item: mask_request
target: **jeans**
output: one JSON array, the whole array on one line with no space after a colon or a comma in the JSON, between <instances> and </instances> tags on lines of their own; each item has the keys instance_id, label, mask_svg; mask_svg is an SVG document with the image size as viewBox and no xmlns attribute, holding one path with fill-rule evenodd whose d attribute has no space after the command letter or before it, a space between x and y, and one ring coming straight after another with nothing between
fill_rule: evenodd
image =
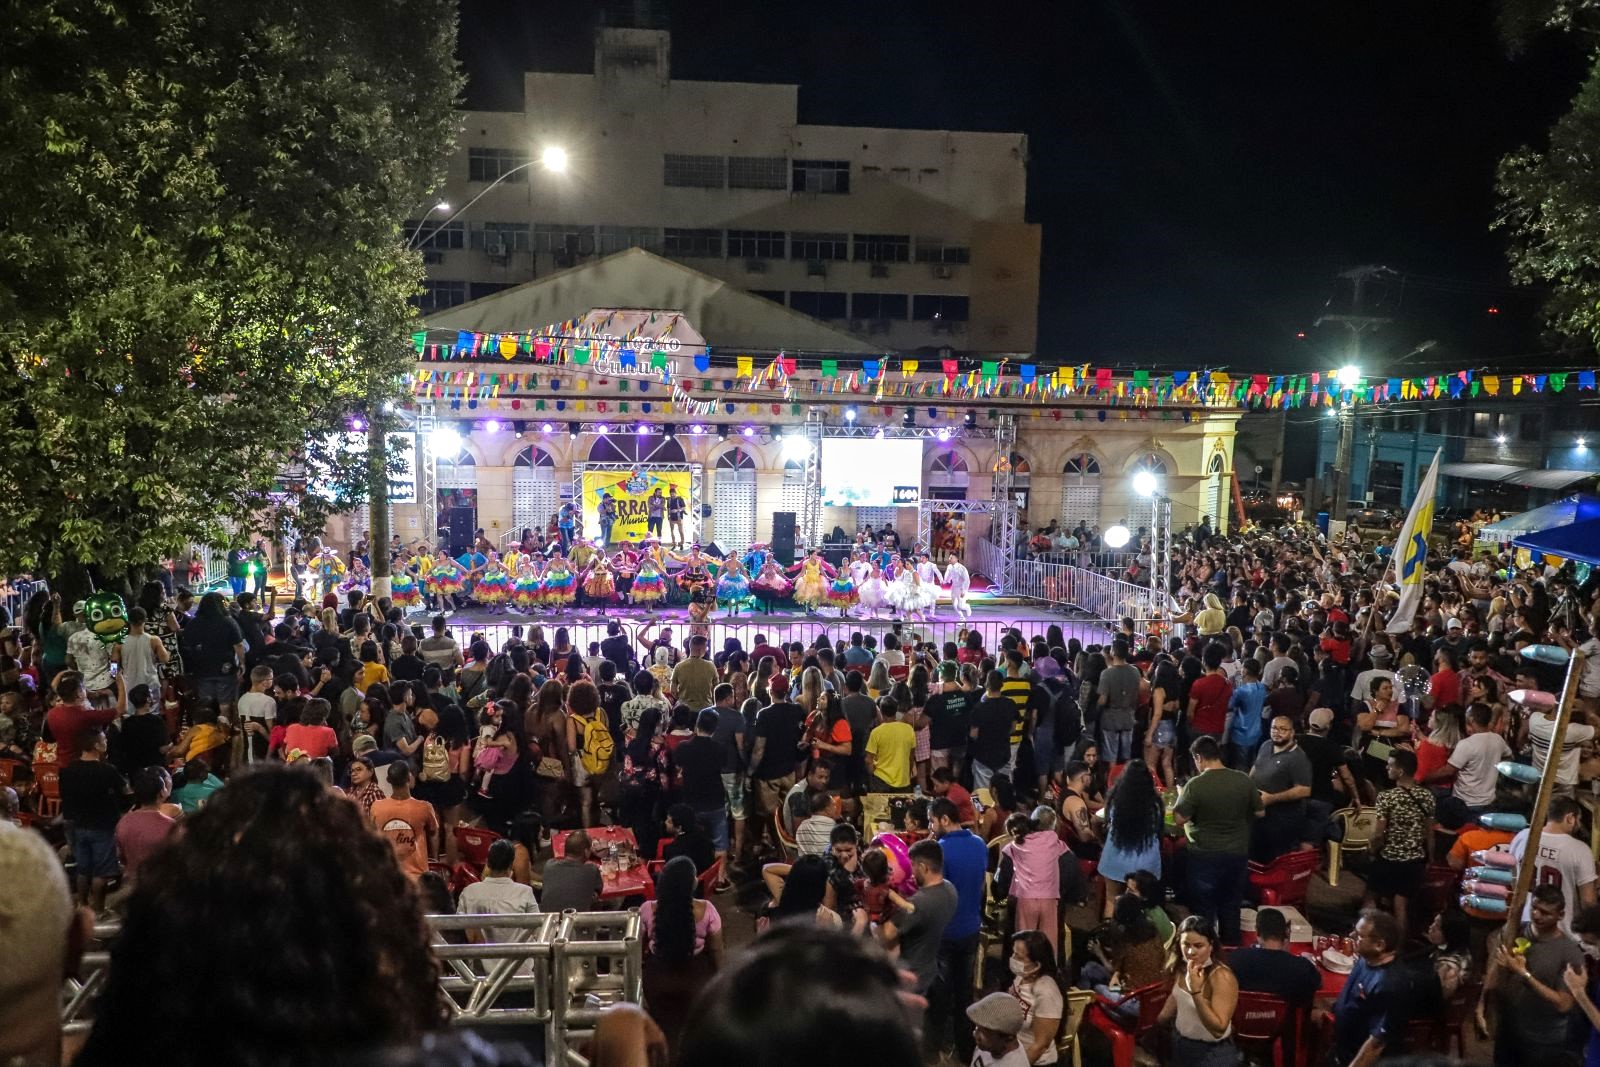
<instances>
[{"instance_id":1,"label":"jeans","mask_svg":"<svg viewBox=\"0 0 1600 1067\"><path fill-rule=\"evenodd\" d=\"M1238 945L1240 937L1240 910L1247 874L1247 856L1229 853L1207 852L1191 848L1187 850L1186 902L1193 912L1212 920L1224 945Z\"/></svg>"},{"instance_id":2,"label":"jeans","mask_svg":"<svg viewBox=\"0 0 1600 1067\"><path fill-rule=\"evenodd\" d=\"M1111 764L1127 762L1133 755L1133 733L1132 729L1122 730L1102 729L1101 760Z\"/></svg>"},{"instance_id":3,"label":"jeans","mask_svg":"<svg viewBox=\"0 0 1600 1067\"><path fill-rule=\"evenodd\" d=\"M728 809L725 804L714 809L700 810L695 811L696 820L707 832L712 841L714 849L720 853L727 853L729 846L729 836Z\"/></svg>"},{"instance_id":4,"label":"jeans","mask_svg":"<svg viewBox=\"0 0 1600 1067\"><path fill-rule=\"evenodd\" d=\"M235 597L245 591L245 579L242 577L237 577L230 575L228 579L229 584Z\"/></svg>"},{"instance_id":5,"label":"jeans","mask_svg":"<svg viewBox=\"0 0 1600 1067\"><path fill-rule=\"evenodd\" d=\"M603 522L599 523L600 531L599 545L603 548L609 545L613 523L609 522Z\"/></svg>"},{"instance_id":6,"label":"jeans","mask_svg":"<svg viewBox=\"0 0 1600 1067\"><path fill-rule=\"evenodd\" d=\"M1061 752L1055 741L1055 730L1054 723L1041 723L1036 726L1034 737L1034 758L1036 773L1040 778L1044 778L1059 770Z\"/></svg>"},{"instance_id":7,"label":"jeans","mask_svg":"<svg viewBox=\"0 0 1600 1067\"><path fill-rule=\"evenodd\" d=\"M952 1032L958 1060L963 1063L970 1062L974 1049L972 1027L966 1018L966 1010L972 999L975 963L979 945L979 934L975 933L962 938L943 940L939 946L937 979L929 994L929 1039L942 1044L947 1019Z\"/></svg>"}]
</instances>

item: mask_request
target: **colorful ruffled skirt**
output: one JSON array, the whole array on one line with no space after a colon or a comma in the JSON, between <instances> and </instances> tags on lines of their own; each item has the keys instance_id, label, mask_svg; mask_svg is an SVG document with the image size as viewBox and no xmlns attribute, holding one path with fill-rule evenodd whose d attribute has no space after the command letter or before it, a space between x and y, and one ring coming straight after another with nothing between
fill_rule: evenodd
<instances>
[{"instance_id":1,"label":"colorful ruffled skirt","mask_svg":"<svg viewBox=\"0 0 1600 1067\"><path fill-rule=\"evenodd\" d=\"M464 583L459 572L456 568L447 566L440 566L434 568L428 575L426 581L426 589L429 595L449 595L460 593L464 587Z\"/></svg>"},{"instance_id":2,"label":"colorful ruffled skirt","mask_svg":"<svg viewBox=\"0 0 1600 1067\"><path fill-rule=\"evenodd\" d=\"M511 599L513 588L511 576L503 571L496 573L487 573L477 581L474 591L474 598L481 604L493 606L503 605Z\"/></svg>"},{"instance_id":3,"label":"colorful ruffled skirt","mask_svg":"<svg viewBox=\"0 0 1600 1067\"><path fill-rule=\"evenodd\" d=\"M828 586L821 573L802 573L795 584L793 596L796 603L804 607L815 607L827 600Z\"/></svg>"},{"instance_id":4,"label":"colorful ruffled skirt","mask_svg":"<svg viewBox=\"0 0 1600 1067\"><path fill-rule=\"evenodd\" d=\"M574 601L577 585L575 576L569 572L563 574L547 575L544 580L541 602L547 606L568 606Z\"/></svg>"},{"instance_id":5,"label":"colorful ruffled skirt","mask_svg":"<svg viewBox=\"0 0 1600 1067\"><path fill-rule=\"evenodd\" d=\"M514 606L523 609L534 609L543 601L543 581L541 577L535 576L523 576L517 578L514 583L511 595L511 601Z\"/></svg>"},{"instance_id":6,"label":"colorful ruffled skirt","mask_svg":"<svg viewBox=\"0 0 1600 1067\"><path fill-rule=\"evenodd\" d=\"M421 604L422 598L421 592L415 580L408 574L401 573L392 576L390 603L403 609L417 606Z\"/></svg>"},{"instance_id":7,"label":"colorful ruffled skirt","mask_svg":"<svg viewBox=\"0 0 1600 1067\"><path fill-rule=\"evenodd\" d=\"M719 601L725 604L730 604L748 599L750 595L750 584L746 576L742 574L723 574L716 583L716 594Z\"/></svg>"},{"instance_id":8,"label":"colorful ruffled skirt","mask_svg":"<svg viewBox=\"0 0 1600 1067\"><path fill-rule=\"evenodd\" d=\"M631 599L636 603L647 603L664 600L667 594L667 586L663 575L657 570L639 570L633 579L630 591Z\"/></svg>"},{"instance_id":9,"label":"colorful ruffled skirt","mask_svg":"<svg viewBox=\"0 0 1600 1067\"><path fill-rule=\"evenodd\" d=\"M857 602L857 594L852 580L846 575L841 574L833 580L828 589L827 598L829 604L843 609L851 606Z\"/></svg>"},{"instance_id":10,"label":"colorful ruffled skirt","mask_svg":"<svg viewBox=\"0 0 1600 1067\"><path fill-rule=\"evenodd\" d=\"M608 571L593 574L584 582L583 591L588 599L604 603L614 601L616 597L616 585L613 575Z\"/></svg>"},{"instance_id":11,"label":"colorful ruffled skirt","mask_svg":"<svg viewBox=\"0 0 1600 1067\"><path fill-rule=\"evenodd\" d=\"M793 592L793 583L780 574L764 578L759 577L751 583L750 588L752 593L758 597L769 600L778 600L786 598Z\"/></svg>"}]
</instances>

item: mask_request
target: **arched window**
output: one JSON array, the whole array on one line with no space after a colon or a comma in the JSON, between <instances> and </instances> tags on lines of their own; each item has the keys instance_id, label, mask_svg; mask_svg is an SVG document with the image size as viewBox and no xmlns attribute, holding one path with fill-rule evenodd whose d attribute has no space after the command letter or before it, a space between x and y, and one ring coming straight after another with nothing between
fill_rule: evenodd
<instances>
[{"instance_id":1,"label":"arched window","mask_svg":"<svg viewBox=\"0 0 1600 1067\"><path fill-rule=\"evenodd\" d=\"M513 529L509 532L512 538L519 539L524 527L541 534L550 517L558 512L560 505L560 483L553 458L547 450L537 445L529 445L518 452L513 461Z\"/></svg>"},{"instance_id":2,"label":"arched window","mask_svg":"<svg viewBox=\"0 0 1600 1067\"><path fill-rule=\"evenodd\" d=\"M931 499L944 499L963 500L967 498L970 481L970 472L965 459L954 448L933 455L926 479L927 485L927 496Z\"/></svg>"},{"instance_id":3,"label":"arched window","mask_svg":"<svg viewBox=\"0 0 1600 1067\"><path fill-rule=\"evenodd\" d=\"M1069 529L1079 524L1096 525L1099 521L1101 486L1101 469L1098 460L1090 453L1079 453L1068 457L1063 466L1061 522Z\"/></svg>"},{"instance_id":4,"label":"arched window","mask_svg":"<svg viewBox=\"0 0 1600 1067\"><path fill-rule=\"evenodd\" d=\"M587 458L590 463L685 463L685 452L675 437L668 437L658 432L639 434L618 428L607 434L596 436L590 446Z\"/></svg>"},{"instance_id":5,"label":"arched window","mask_svg":"<svg viewBox=\"0 0 1600 1067\"><path fill-rule=\"evenodd\" d=\"M1147 453L1140 458L1135 466L1134 470L1145 470L1159 477L1164 477L1169 473L1166 461L1156 453Z\"/></svg>"},{"instance_id":6,"label":"arched window","mask_svg":"<svg viewBox=\"0 0 1600 1067\"><path fill-rule=\"evenodd\" d=\"M1227 502L1224 483L1225 479L1225 463L1222 455L1218 453L1213 455L1209 463L1203 505L1206 514L1210 517L1212 526L1220 532L1224 532L1226 527L1226 517L1224 513Z\"/></svg>"},{"instance_id":7,"label":"arched window","mask_svg":"<svg viewBox=\"0 0 1600 1067\"><path fill-rule=\"evenodd\" d=\"M757 478L755 459L741 447L731 447L717 455L714 465L710 537L730 552L737 552L755 539Z\"/></svg>"},{"instance_id":8,"label":"arched window","mask_svg":"<svg viewBox=\"0 0 1600 1067\"><path fill-rule=\"evenodd\" d=\"M790 458L784 462L782 491L780 499L781 505L777 510L794 512L796 516L797 528L801 527L807 498L806 471L804 460Z\"/></svg>"}]
</instances>

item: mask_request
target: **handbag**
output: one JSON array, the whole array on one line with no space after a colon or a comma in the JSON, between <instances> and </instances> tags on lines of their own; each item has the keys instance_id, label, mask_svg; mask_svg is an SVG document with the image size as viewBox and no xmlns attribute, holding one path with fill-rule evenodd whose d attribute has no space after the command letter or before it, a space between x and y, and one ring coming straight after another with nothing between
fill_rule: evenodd
<instances>
[{"instance_id":1,"label":"handbag","mask_svg":"<svg viewBox=\"0 0 1600 1067\"><path fill-rule=\"evenodd\" d=\"M550 756L545 756L540 758L535 767L535 775L542 778L559 780L565 778L565 769L560 759Z\"/></svg>"}]
</instances>

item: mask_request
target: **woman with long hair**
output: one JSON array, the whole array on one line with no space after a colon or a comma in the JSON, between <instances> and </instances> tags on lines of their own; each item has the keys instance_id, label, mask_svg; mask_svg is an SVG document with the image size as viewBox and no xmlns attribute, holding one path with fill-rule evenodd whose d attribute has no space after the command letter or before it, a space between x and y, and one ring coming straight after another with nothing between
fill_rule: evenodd
<instances>
[{"instance_id":1,"label":"woman with long hair","mask_svg":"<svg viewBox=\"0 0 1600 1067\"><path fill-rule=\"evenodd\" d=\"M1415 753L1417 758L1417 781L1426 781L1430 773L1446 765L1453 750L1463 737L1459 712L1454 708L1439 708L1432 711L1431 728L1426 737L1417 744ZM1441 780L1437 785L1447 787L1453 779L1453 773L1450 778Z\"/></svg>"},{"instance_id":2,"label":"woman with long hair","mask_svg":"<svg viewBox=\"0 0 1600 1067\"><path fill-rule=\"evenodd\" d=\"M1163 780L1176 789L1175 752L1177 741L1176 721L1182 704L1180 698L1182 683L1178 667L1166 653L1160 653L1155 657L1150 682L1150 718L1143 742L1144 763Z\"/></svg>"},{"instance_id":3,"label":"woman with long hair","mask_svg":"<svg viewBox=\"0 0 1600 1067\"><path fill-rule=\"evenodd\" d=\"M662 830L661 808L665 790L672 780L673 763L660 731L662 709L651 705L641 713L636 730L623 749L619 783L620 790L619 809L620 822L633 830L642 855L653 857Z\"/></svg>"},{"instance_id":4,"label":"woman with long hair","mask_svg":"<svg viewBox=\"0 0 1600 1067\"><path fill-rule=\"evenodd\" d=\"M918 663L910 669L907 679L903 686L897 684L894 691L898 697L903 687L905 699L901 709L906 722L913 727L915 739L913 757L915 763L914 774L925 792L931 792L931 781L929 777L931 758L931 722L925 713L931 689L929 671L925 665Z\"/></svg>"},{"instance_id":5,"label":"woman with long hair","mask_svg":"<svg viewBox=\"0 0 1600 1067\"><path fill-rule=\"evenodd\" d=\"M642 975L645 1001L650 1014L663 1031L669 1050L675 1047L692 1004L722 965L724 953L721 918L713 902L694 898L697 875L693 861L684 855L669 859L656 878L655 897L641 905L639 913L645 950Z\"/></svg>"},{"instance_id":6,"label":"woman with long hair","mask_svg":"<svg viewBox=\"0 0 1600 1067\"><path fill-rule=\"evenodd\" d=\"M1135 892L1124 892L1115 899L1110 919L1096 930L1090 942L1090 951L1096 958L1084 964L1078 984L1081 988L1093 990L1114 1000L1118 995L1159 981L1164 977L1166 952L1160 931L1151 918L1150 903ZM1137 1000L1122 1005L1117 1012L1125 1019L1138 1019Z\"/></svg>"},{"instance_id":7,"label":"woman with long hair","mask_svg":"<svg viewBox=\"0 0 1600 1067\"><path fill-rule=\"evenodd\" d=\"M876 659L872 664L867 681L867 695L875 701L892 691L893 682L889 674L887 665L883 659Z\"/></svg>"},{"instance_id":8,"label":"woman with long hair","mask_svg":"<svg viewBox=\"0 0 1600 1067\"><path fill-rule=\"evenodd\" d=\"M758 933L764 933L779 924L790 921L834 929L842 929L845 923L839 914L826 906L823 901L828 885L828 869L822 856L806 855L798 858L791 866L783 881L781 894L771 902L758 924Z\"/></svg>"},{"instance_id":9,"label":"woman with long hair","mask_svg":"<svg viewBox=\"0 0 1600 1067\"><path fill-rule=\"evenodd\" d=\"M1128 763L1112 791L1104 810L1105 842L1098 868L1103 885L1103 915L1110 918L1116 893L1134 872L1144 870L1160 875L1162 861L1160 843L1164 820L1164 809L1152 775L1142 760L1133 760Z\"/></svg>"},{"instance_id":10,"label":"woman with long hair","mask_svg":"<svg viewBox=\"0 0 1600 1067\"><path fill-rule=\"evenodd\" d=\"M770 691L767 682L777 671L777 662L773 656L761 656L756 665L754 681L751 687L751 694L765 707L771 703Z\"/></svg>"},{"instance_id":11,"label":"woman with long hair","mask_svg":"<svg viewBox=\"0 0 1600 1067\"><path fill-rule=\"evenodd\" d=\"M1231 1022L1238 1000L1238 983L1232 971L1219 960L1220 940L1211 924L1203 916L1191 915L1184 919L1177 932L1182 962L1170 996L1160 1013L1159 1023L1173 1025L1171 1063L1178 1067L1230 1067L1238 1062L1238 1053L1233 1043Z\"/></svg>"},{"instance_id":12,"label":"woman with long hair","mask_svg":"<svg viewBox=\"0 0 1600 1067\"><path fill-rule=\"evenodd\" d=\"M567 744L566 687L560 682L552 679L539 688L534 706L525 713L526 740L529 746L537 746L540 758L535 771L535 788L538 808L548 823L560 812L563 788L571 781L570 762L571 751Z\"/></svg>"},{"instance_id":13,"label":"woman with long hair","mask_svg":"<svg viewBox=\"0 0 1600 1067\"><path fill-rule=\"evenodd\" d=\"M1018 1037L1030 1065L1055 1064L1058 1060L1056 1039L1064 1014L1064 999L1053 946L1039 930L1028 930L1013 934L1008 964L1014 978L1008 991L1023 1007L1024 1028Z\"/></svg>"}]
</instances>

